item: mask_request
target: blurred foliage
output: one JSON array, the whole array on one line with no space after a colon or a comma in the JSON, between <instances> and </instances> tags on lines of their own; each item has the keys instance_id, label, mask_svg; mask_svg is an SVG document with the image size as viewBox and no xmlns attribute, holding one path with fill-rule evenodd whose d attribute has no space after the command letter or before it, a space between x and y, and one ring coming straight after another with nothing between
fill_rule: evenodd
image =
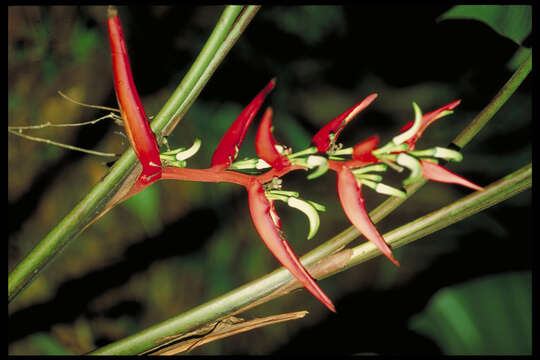
<instances>
[{"instance_id":1,"label":"blurred foliage","mask_svg":"<svg viewBox=\"0 0 540 360\"><path fill-rule=\"evenodd\" d=\"M486 277L461 284L441 289L433 296L425 310L411 319L410 325L412 329L435 339L446 355L532 355L532 278L530 273L511 273Z\"/></svg>"},{"instance_id":2,"label":"blurred foliage","mask_svg":"<svg viewBox=\"0 0 540 360\"><path fill-rule=\"evenodd\" d=\"M531 32L532 28L532 6L528 5L460 5L454 7L446 12L439 18L440 20L449 19L472 19L484 22L499 34L507 37L521 45Z\"/></svg>"},{"instance_id":3,"label":"blurred foliage","mask_svg":"<svg viewBox=\"0 0 540 360\"><path fill-rule=\"evenodd\" d=\"M529 45L523 46L525 41L530 37L532 29L532 6L528 5L459 5L453 7L438 18L438 21L452 19L466 19L477 20L485 23L498 33L514 41L521 46L507 64L507 67L511 70L516 70L532 51Z\"/></svg>"},{"instance_id":4,"label":"blurred foliage","mask_svg":"<svg viewBox=\"0 0 540 360\"><path fill-rule=\"evenodd\" d=\"M265 18L274 23L282 30L292 35L300 37L303 41L311 46L315 46L327 36L335 32L342 35L345 29L344 22L343 8L334 6L298 6L290 8L275 7L264 13Z\"/></svg>"},{"instance_id":5,"label":"blurred foliage","mask_svg":"<svg viewBox=\"0 0 540 360\"><path fill-rule=\"evenodd\" d=\"M71 355L71 352L67 351L54 337L46 333L38 333L29 337L27 345L31 347L25 351L30 354L55 355Z\"/></svg>"},{"instance_id":6,"label":"blurred foliage","mask_svg":"<svg viewBox=\"0 0 540 360\"><path fill-rule=\"evenodd\" d=\"M171 147L190 146L196 136L203 140L202 150L188 163L190 167L207 167L214 147L239 112L272 77L277 76L277 86L264 105L275 108L275 138L297 150L308 145L312 135L322 125L372 92L379 93L377 100L342 132L340 140L350 146L377 132L384 144L413 116L411 101L416 101L426 113L460 97L463 101L454 114L429 128L418 146L446 145L482 109L512 73L505 67L519 46L476 21L435 21L449 6L355 6L263 7L170 138ZM179 314L275 269L279 265L258 237L250 221L245 192L234 184L208 184L162 181L107 214L78 237L9 308L9 354L84 353ZM269 327L201 347L194 354L265 354L276 351L305 353L326 345L345 352L434 353L442 351L432 341L410 331L408 321L437 290L486 274L528 270L531 200L529 191L483 213L395 252L403 267L397 269L381 257L321 282L321 286L337 304L338 315L329 314L307 291L300 291L249 311L246 318L305 309L311 313L301 321ZM106 112L80 107L57 96L58 89L84 103L117 107L112 81L105 7L83 6L34 7L12 6L8 8L8 125L74 123L98 118ZM8 272L70 211L106 172L109 159L93 157L8 135ZM120 7L135 82L149 115L156 114L182 78L218 20L222 6ZM531 161L531 83L529 79L464 152L464 161L450 168L477 183L488 184ZM338 202L333 174L308 182L303 171L285 176L284 189L301 191L302 197L326 205L318 235L307 242L307 222L302 214L281 204L278 208L290 245L301 255L349 226ZM109 121L82 128L42 129L31 134L82 147L121 154L129 144L121 129ZM383 233L436 209L470 192L446 184L429 184L377 227ZM238 157L254 156L255 129L250 129ZM386 198L371 191L364 193L370 210ZM383 306L392 315L380 321L381 302ZM488 248L491 256L477 259ZM367 315L361 311L367 308L376 310ZM304 344L302 333L310 339Z\"/></svg>"}]
</instances>

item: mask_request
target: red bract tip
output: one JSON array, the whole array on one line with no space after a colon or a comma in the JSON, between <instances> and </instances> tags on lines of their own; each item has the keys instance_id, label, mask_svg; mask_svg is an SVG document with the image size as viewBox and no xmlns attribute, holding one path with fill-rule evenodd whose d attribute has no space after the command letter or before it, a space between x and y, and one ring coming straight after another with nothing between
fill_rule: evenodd
<instances>
[{"instance_id":1,"label":"red bract tip","mask_svg":"<svg viewBox=\"0 0 540 360\"><path fill-rule=\"evenodd\" d=\"M151 129L132 77L131 69L128 57L123 33L120 21L114 8L109 9L108 25L113 67L114 83L120 108L130 143L143 167L143 171L141 175L142 180L154 181L159 179L161 170L161 162L159 154L159 149L154 135Z\"/></svg>"},{"instance_id":2,"label":"red bract tip","mask_svg":"<svg viewBox=\"0 0 540 360\"><path fill-rule=\"evenodd\" d=\"M337 185L339 198L343 209L347 217L356 228L361 233L370 241L389 259L398 267L399 263L392 255L392 251L378 231L370 219L364 204L364 199L361 193L361 188L351 170L344 166L337 172L337 177L338 181Z\"/></svg>"},{"instance_id":3,"label":"red bract tip","mask_svg":"<svg viewBox=\"0 0 540 360\"><path fill-rule=\"evenodd\" d=\"M410 138L405 142L409 144L409 150L413 150L416 142L422 135L423 131L434 122L439 119L441 114L445 111L450 111L457 107L460 104L461 100L459 99L429 113L423 115L422 117L421 124L417 132ZM407 130L412 126L414 121L410 121L400 130L400 134L401 133Z\"/></svg>"},{"instance_id":4,"label":"red bract tip","mask_svg":"<svg viewBox=\"0 0 540 360\"><path fill-rule=\"evenodd\" d=\"M461 177L441 166L432 162L424 160L420 160L422 167L422 173L423 177L436 182L453 183L457 184L479 191L485 190L481 187Z\"/></svg>"},{"instance_id":5,"label":"red bract tip","mask_svg":"<svg viewBox=\"0 0 540 360\"><path fill-rule=\"evenodd\" d=\"M354 146L353 151L352 158L356 160L362 161L368 163L373 163L380 161L372 155L372 151L375 150L379 142L378 136L372 136L366 140Z\"/></svg>"},{"instance_id":6,"label":"red bract tip","mask_svg":"<svg viewBox=\"0 0 540 360\"><path fill-rule=\"evenodd\" d=\"M271 205L265 194L262 184L257 179L251 179L247 187L251 217L257 231L267 247L285 268L301 283L305 286L307 290L311 293L329 309L335 313L335 308L332 302L320 288L315 281L300 262L288 244L281 236L271 215Z\"/></svg>"},{"instance_id":7,"label":"red bract tip","mask_svg":"<svg viewBox=\"0 0 540 360\"><path fill-rule=\"evenodd\" d=\"M236 158L248 128L267 95L273 88L275 84L275 79L272 79L257 95L241 113L229 128L214 151L211 162L211 166L213 167L220 166L218 167L228 168Z\"/></svg>"},{"instance_id":8,"label":"red bract tip","mask_svg":"<svg viewBox=\"0 0 540 360\"><path fill-rule=\"evenodd\" d=\"M257 155L266 162L272 166L275 170L279 171L288 166L290 166L290 163L286 156L281 155L276 148L277 144L272 134L272 127L271 120L273 112L271 108L268 108L263 116L263 118L257 132L255 146Z\"/></svg>"},{"instance_id":9,"label":"red bract tip","mask_svg":"<svg viewBox=\"0 0 540 360\"><path fill-rule=\"evenodd\" d=\"M371 104L377 96L377 94L371 94L360 102L334 119L332 120L319 130L312 139L312 143L316 145L317 149L320 153L324 153L328 151L330 147L330 134L335 134L335 140L346 124L350 122L357 114Z\"/></svg>"}]
</instances>

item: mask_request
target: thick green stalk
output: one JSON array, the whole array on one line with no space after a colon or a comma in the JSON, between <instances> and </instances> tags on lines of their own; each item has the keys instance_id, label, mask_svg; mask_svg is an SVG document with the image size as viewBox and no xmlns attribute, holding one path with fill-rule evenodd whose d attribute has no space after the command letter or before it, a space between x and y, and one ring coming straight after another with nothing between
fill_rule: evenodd
<instances>
[{"instance_id":1,"label":"thick green stalk","mask_svg":"<svg viewBox=\"0 0 540 360\"><path fill-rule=\"evenodd\" d=\"M63 220L15 267L8 277L8 302L10 302L32 282L48 263L52 261L68 243L84 230L93 219L102 212L137 165L137 158L130 147L115 164L109 172ZM236 20L243 7L239 6L227 6L203 49L184 79L152 123L152 129L158 134L162 134L166 128L169 133L178 122L180 118L179 113L184 114L194 98L186 102L190 95L200 93L206 82L211 74L205 72L211 62L214 70L223 59L227 52L222 50L217 54L219 49L224 45L224 40L236 24ZM229 49L239 36L229 38L225 46ZM199 81L204 74L206 77L206 81Z\"/></svg>"},{"instance_id":2,"label":"thick green stalk","mask_svg":"<svg viewBox=\"0 0 540 360\"><path fill-rule=\"evenodd\" d=\"M8 302L10 302L29 285L30 285L47 264L51 262L70 241L76 237L93 218L101 212L112 198L135 167L137 159L131 147L116 163L107 176L94 186L82 201L78 203L68 215L59 223L53 229L13 270L8 277Z\"/></svg>"}]
</instances>

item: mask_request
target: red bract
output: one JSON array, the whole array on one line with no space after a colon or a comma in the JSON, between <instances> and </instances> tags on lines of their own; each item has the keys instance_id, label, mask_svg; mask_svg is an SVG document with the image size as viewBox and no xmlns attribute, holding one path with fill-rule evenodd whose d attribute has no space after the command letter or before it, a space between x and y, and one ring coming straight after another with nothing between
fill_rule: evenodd
<instances>
[{"instance_id":1,"label":"red bract","mask_svg":"<svg viewBox=\"0 0 540 360\"><path fill-rule=\"evenodd\" d=\"M278 229L271 215L272 207L269 201L266 197L261 183L257 179L252 179L247 186L251 216L256 229L262 239L268 248L286 269L288 269L295 278L301 283L319 300L332 311L335 312L335 307L331 301L318 286L315 281L300 262L286 241L282 238Z\"/></svg>"},{"instance_id":2,"label":"red bract","mask_svg":"<svg viewBox=\"0 0 540 360\"><path fill-rule=\"evenodd\" d=\"M275 84L275 79L272 79L256 96L237 118L229 128L214 151L211 162L211 167L228 168L236 158L240 147L243 141L248 128L267 95L273 88Z\"/></svg>"},{"instance_id":3,"label":"red bract","mask_svg":"<svg viewBox=\"0 0 540 360\"><path fill-rule=\"evenodd\" d=\"M369 217L364 203L364 199L361 193L361 188L351 170L344 165L337 172L337 185L339 198L344 211L347 217L356 228L361 233L370 241L374 243L379 250L386 256L397 266L399 266L399 262L393 258L391 249L379 233Z\"/></svg>"},{"instance_id":4,"label":"red bract","mask_svg":"<svg viewBox=\"0 0 540 360\"><path fill-rule=\"evenodd\" d=\"M256 135L256 141L255 146L257 155L276 170L279 171L286 167L290 166L291 164L286 156L280 154L276 148L277 144L272 134L272 125L271 120L273 112L271 108L268 108L265 113L262 120Z\"/></svg>"},{"instance_id":5,"label":"red bract","mask_svg":"<svg viewBox=\"0 0 540 360\"><path fill-rule=\"evenodd\" d=\"M413 150L415 146L417 140L421 137L424 130L430 125L437 120L445 115L444 113L452 110L460 104L461 100L457 100L429 113L423 115L422 118L420 127L412 137L405 141L405 143L409 144L409 150ZM412 126L414 121L410 121L400 130L400 134L401 133L407 130Z\"/></svg>"},{"instance_id":6,"label":"red bract","mask_svg":"<svg viewBox=\"0 0 540 360\"><path fill-rule=\"evenodd\" d=\"M329 150L331 142L330 135L334 133L334 141L346 124L352 120L356 115L370 105L373 100L377 97L377 94L371 94L360 102L334 119L332 120L319 130L312 139L312 142L320 153L324 153Z\"/></svg>"},{"instance_id":7,"label":"red bract","mask_svg":"<svg viewBox=\"0 0 540 360\"><path fill-rule=\"evenodd\" d=\"M157 180L160 176L161 170L160 168L161 164L157 142L148 122L145 112L136 89L133 79L120 20L114 7L109 9L108 25L113 67L114 81L117 96L129 141L143 167L143 170L140 178L143 183Z\"/></svg>"},{"instance_id":8,"label":"red bract","mask_svg":"<svg viewBox=\"0 0 540 360\"><path fill-rule=\"evenodd\" d=\"M483 191L483 188L461 177L441 166L432 162L420 159L422 166L422 176L430 180L447 183L453 183L457 184L479 191Z\"/></svg>"},{"instance_id":9,"label":"red bract","mask_svg":"<svg viewBox=\"0 0 540 360\"><path fill-rule=\"evenodd\" d=\"M354 146L352 156L353 159L361 161L368 163L374 163L380 161L376 157L372 155L372 151L375 150L379 142L378 136L372 136L366 140Z\"/></svg>"}]
</instances>

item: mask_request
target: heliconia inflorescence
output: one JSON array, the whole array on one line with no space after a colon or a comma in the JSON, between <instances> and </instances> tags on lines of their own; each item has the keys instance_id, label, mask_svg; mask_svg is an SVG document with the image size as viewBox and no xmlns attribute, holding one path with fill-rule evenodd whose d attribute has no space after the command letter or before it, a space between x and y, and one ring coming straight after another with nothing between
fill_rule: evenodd
<instances>
[{"instance_id":1,"label":"heliconia inflorescence","mask_svg":"<svg viewBox=\"0 0 540 360\"><path fill-rule=\"evenodd\" d=\"M321 128L312 138L312 146L295 153L291 149L277 143L272 132L272 111L269 107L264 114L256 135L255 150L259 158L236 160L248 129L265 99L275 85L275 79L271 80L255 97L239 115L224 135L214 151L209 169L194 169L186 167L188 158L196 154L202 143L197 139L189 149L170 150L161 154L136 90L132 76L121 26L116 10L110 6L108 23L112 54L115 86L126 130L131 144L142 166L142 171L132 188L124 198L128 198L157 180L166 179L207 182L229 182L244 186L247 190L251 217L256 230L267 247L286 269L309 291L329 309L335 312L335 307L301 263L283 236L280 219L275 209L275 201L281 201L305 213L309 222L308 240L314 237L319 226L318 211L325 211L325 207L312 201L301 199L298 192L282 190L282 176L293 170L312 170L307 179L314 179L331 170L337 174L337 193L345 214L355 228L396 265L400 264L393 256L391 248L380 234L367 213L362 191L366 187L390 196L407 197L405 191L382 183L382 174L390 167L409 169L409 176L402 181L405 186L423 177L434 181L458 184L476 190L484 189L438 165L438 160L451 161L462 161L462 155L457 150L441 147L417 150L416 143L428 126L437 120L450 114L460 104L460 99L427 114L423 115L417 104L413 103L414 119L405 125L398 134L383 146L379 146L379 137L375 135L349 148L342 148L337 142L337 137L347 124L376 99L377 94L371 94Z\"/></svg>"}]
</instances>

